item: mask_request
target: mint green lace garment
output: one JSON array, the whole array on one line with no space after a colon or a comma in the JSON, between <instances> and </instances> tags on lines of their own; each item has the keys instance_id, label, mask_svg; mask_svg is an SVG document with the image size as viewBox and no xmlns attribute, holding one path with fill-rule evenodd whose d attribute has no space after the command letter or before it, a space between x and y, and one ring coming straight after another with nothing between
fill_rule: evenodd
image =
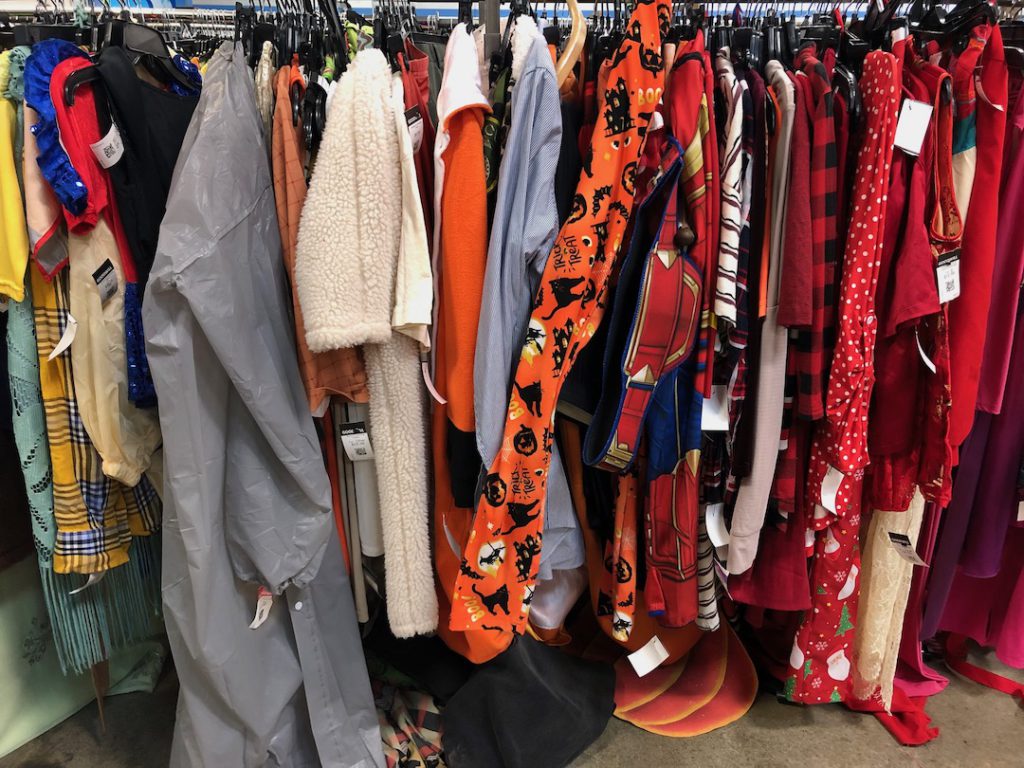
<instances>
[{"instance_id":1,"label":"mint green lace garment","mask_svg":"<svg viewBox=\"0 0 1024 768\"><path fill-rule=\"evenodd\" d=\"M22 171L23 139L24 123L24 73L25 61L32 50L26 46L17 46L11 50L9 60L9 74L5 89L2 95L13 102L16 108L17 122L14 138L15 167L19 182L23 188Z\"/></svg>"}]
</instances>

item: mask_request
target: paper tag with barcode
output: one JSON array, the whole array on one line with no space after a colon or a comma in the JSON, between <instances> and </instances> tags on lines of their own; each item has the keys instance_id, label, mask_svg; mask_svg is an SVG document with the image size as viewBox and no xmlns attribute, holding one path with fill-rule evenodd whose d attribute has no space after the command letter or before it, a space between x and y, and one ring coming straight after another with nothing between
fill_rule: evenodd
<instances>
[{"instance_id":1,"label":"paper tag with barcode","mask_svg":"<svg viewBox=\"0 0 1024 768\"><path fill-rule=\"evenodd\" d=\"M124 148L123 141L116 124L112 124L110 129L104 137L99 141L90 145L93 152L99 163L104 169L108 169L117 163L121 158L124 152Z\"/></svg>"},{"instance_id":2,"label":"paper tag with barcode","mask_svg":"<svg viewBox=\"0 0 1024 768\"><path fill-rule=\"evenodd\" d=\"M894 144L908 154L915 156L919 155L929 125L933 107L927 103L906 98L901 109L897 125Z\"/></svg>"},{"instance_id":3,"label":"paper tag with barcode","mask_svg":"<svg viewBox=\"0 0 1024 768\"><path fill-rule=\"evenodd\" d=\"M416 153L419 149L423 140L424 128L423 119L420 111L419 106L414 106L404 112L411 140L413 153Z\"/></svg>"},{"instance_id":4,"label":"paper tag with barcode","mask_svg":"<svg viewBox=\"0 0 1024 768\"><path fill-rule=\"evenodd\" d=\"M97 270L93 272L93 278L99 290L101 301L101 305L105 305L116 293L118 288L117 277L112 263L108 258Z\"/></svg>"},{"instance_id":5,"label":"paper tag with barcode","mask_svg":"<svg viewBox=\"0 0 1024 768\"><path fill-rule=\"evenodd\" d=\"M904 534L895 532L887 532L888 537L892 545L897 552L903 559L916 565L927 566L927 563L921 559L909 537Z\"/></svg>"},{"instance_id":6,"label":"paper tag with barcode","mask_svg":"<svg viewBox=\"0 0 1024 768\"><path fill-rule=\"evenodd\" d=\"M941 304L956 299L960 294L960 248L938 255L936 270L939 300Z\"/></svg>"},{"instance_id":7,"label":"paper tag with barcode","mask_svg":"<svg viewBox=\"0 0 1024 768\"><path fill-rule=\"evenodd\" d=\"M338 431L344 450L350 461L365 461L373 459L374 455L371 443L364 422L353 422L339 425Z\"/></svg>"}]
</instances>

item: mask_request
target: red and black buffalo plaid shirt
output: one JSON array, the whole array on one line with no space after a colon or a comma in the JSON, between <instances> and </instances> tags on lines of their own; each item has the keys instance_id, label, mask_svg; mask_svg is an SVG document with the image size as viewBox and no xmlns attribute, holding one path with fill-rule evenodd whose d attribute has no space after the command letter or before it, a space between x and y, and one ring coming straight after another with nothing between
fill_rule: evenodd
<instances>
[{"instance_id":1,"label":"red and black buffalo plaid shirt","mask_svg":"<svg viewBox=\"0 0 1024 768\"><path fill-rule=\"evenodd\" d=\"M813 98L807 101L812 133L811 172L810 184L813 250L813 298L811 327L799 332L795 353L798 378L797 413L801 419L816 420L824 416L824 394L827 388L828 369L834 344L837 291L837 262L838 167L833 100L829 73L811 45L799 51L795 64L809 81Z\"/></svg>"}]
</instances>

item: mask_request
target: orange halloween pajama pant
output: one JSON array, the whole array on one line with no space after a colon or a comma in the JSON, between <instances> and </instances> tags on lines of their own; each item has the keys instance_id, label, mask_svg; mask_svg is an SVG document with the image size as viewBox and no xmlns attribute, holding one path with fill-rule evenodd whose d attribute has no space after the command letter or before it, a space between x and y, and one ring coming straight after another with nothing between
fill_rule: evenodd
<instances>
[{"instance_id":1,"label":"orange halloween pajama pant","mask_svg":"<svg viewBox=\"0 0 1024 768\"><path fill-rule=\"evenodd\" d=\"M521 633L526 624L540 560L547 477L554 434L554 414L561 386L578 353L591 339L601 319L609 274L620 250L634 199L637 167L649 123L663 91L662 40L670 21L670 4L665 0L639 0L628 24L625 37L612 59L601 110L575 196L572 213L560 232L549 257L529 321L530 341L524 345L516 370L502 449L485 477L474 523L455 588L450 624L452 630L484 629ZM534 441L514 440L526 430L533 434Z\"/></svg>"}]
</instances>

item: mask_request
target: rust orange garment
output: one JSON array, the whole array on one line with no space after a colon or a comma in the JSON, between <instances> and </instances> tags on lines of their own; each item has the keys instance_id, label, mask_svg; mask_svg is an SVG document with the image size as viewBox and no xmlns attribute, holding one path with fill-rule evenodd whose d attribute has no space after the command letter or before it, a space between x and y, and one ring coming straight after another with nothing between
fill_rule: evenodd
<instances>
[{"instance_id":1,"label":"rust orange garment","mask_svg":"<svg viewBox=\"0 0 1024 768\"><path fill-rule=\"evenodd\" d=\"M284 259L292 289L296 345L299 365L311 412L315 415L322 415L332 394L341 395L355 402L367 402L369 398L361 350L350 348L315 354L308 349L302 315L294 280L295 253L300 218L307 191L305 171L305 147L302 137L302 125L292 125L289 86L294 80L291 66L281 67L275 78L276 105L272 141L272 167L276 206Z\"/></svg>"},{"instance_id":2,"label":"rust orange garment","mask_svg":"<svg viewBox=\"0 0 1024 768\"><path fill-rule=\"evenodd\" d=\"M530 332L516 369L502 450L490 466L457 583L450 628L461 630L495 627L503 633L524 631L541 558L529 543L542 537L548 471L552 451L555 408L562 383L581 349L589 342L602 318L609 274L620 251L635 195L637 163L642 152L648 124L661 98L663 83L661 44L671 15L668 0L638 3L626 28L630 30L614 54L592 144L586 155L571 214L558 235L545 268L529 323ZM512 439L528 430L534 440ZM503 547L504 559L490 557Z\"/></svg>"}]
</instances>

